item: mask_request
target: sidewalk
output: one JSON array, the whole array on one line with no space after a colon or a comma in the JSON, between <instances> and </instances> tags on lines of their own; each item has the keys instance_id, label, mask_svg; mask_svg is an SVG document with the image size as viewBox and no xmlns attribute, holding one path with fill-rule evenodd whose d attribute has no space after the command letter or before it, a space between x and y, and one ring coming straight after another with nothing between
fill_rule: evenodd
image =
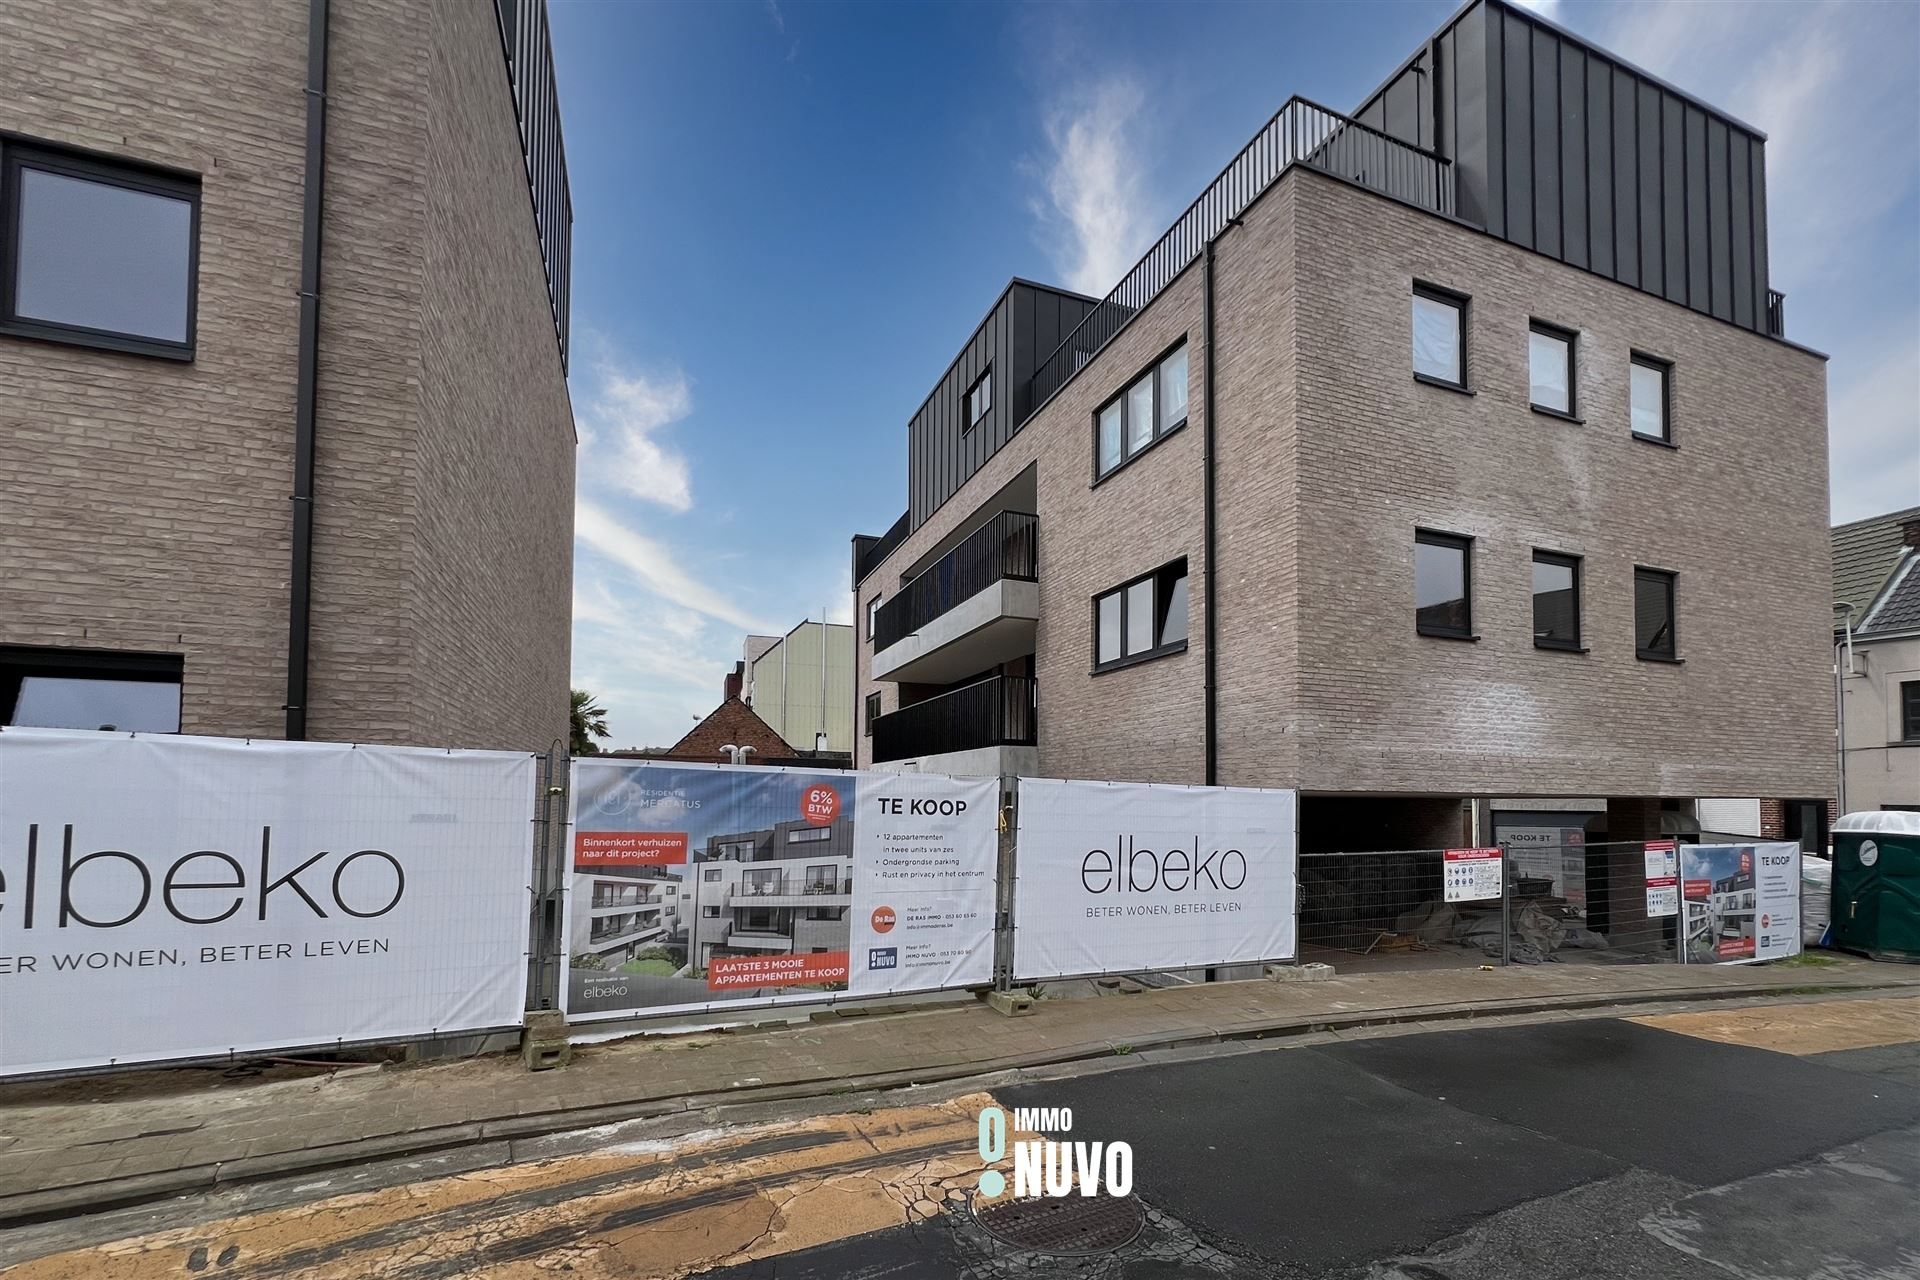
<instances>
[{"instance_id":1,"label":"sidewalk","mask_svg":"<svg viewBox=\"0 0 1920 1280\"><path fill-rule=\"evenodd\" d=\"M1250 981L1039 1003L1033 1015L1008 1019L975 1002L878 1016L824 1015L811 1024L774 1030L633 1040L579 1048L567 1069L531 1074L508 1056L409 1066L279 1067L238 1080L215 1068L149 1072L0 1087L0 1225L112 1207L225 1184L722 1105L849 1093L1182 1045L1387 1023L1803 992L1920 987L1920 968L1834 957L1831 965L1540 967L1345 976L1322 982Z\"/></svg>"}]
</instances>

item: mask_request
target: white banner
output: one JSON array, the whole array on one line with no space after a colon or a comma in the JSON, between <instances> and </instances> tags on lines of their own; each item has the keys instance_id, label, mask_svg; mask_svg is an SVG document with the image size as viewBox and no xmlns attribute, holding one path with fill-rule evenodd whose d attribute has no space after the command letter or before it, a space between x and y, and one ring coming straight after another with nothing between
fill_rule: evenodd
<instances>
[{"instance_id":1,"label":"white banner","mask_svg":"<svg viewBox=\"0 0 1920 1280\"><path fill-rule=\"evenodd\" d=\"M998 780L582 757L573 762L573 840L568 892L563 1007L572 1019L648 1014L987 984L992 980Z\"/></svg>"},{"instance_id":2,"label":"white banner","mask_svg":"<svg viewBox=\"0 0 1920 1280\"><path fill-rule=\"evenodd\" d=\"M18 729L0 730L0 1075L480 1030L517 1025L524 1009L535 760L524 754Z\"/></svg>"},{"instance_id":3,"label":"white banner","mask_svg":"<svg viewBox=\"0 0 1920 1280\"><path fill-rule=\"evenodd\" d=\"M1685 935L1682 960L1691 963L1729 963L1782 958L1802 951L1799 923L1801 851L1797 841L1732 845L1681 845L1677 853Z\"/></svg>"},{"instance_id":4,"label":"white banner","mask_svg":"<svg viewBox=\"0 0 1920 1280\"><path fill-rule=\"evenodd\" d=\"M1104 973L1176 970L1292 957L1295 947L1297 798L1292 791L1022 779L1020 785L1014 909L1014 973L1021 980Z\"/></svg>"}]
</instances>

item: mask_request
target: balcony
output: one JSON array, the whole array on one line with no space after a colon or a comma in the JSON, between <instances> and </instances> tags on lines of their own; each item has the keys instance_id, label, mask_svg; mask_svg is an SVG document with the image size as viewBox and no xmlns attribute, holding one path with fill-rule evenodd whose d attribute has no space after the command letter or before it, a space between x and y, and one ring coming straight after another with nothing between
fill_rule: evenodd
<instances>
[{"instance_id":1,"label":"balcony","mask_svg":"<svg viewBox=\"0 0 1920 1280\"><path fill-rule=\"evenodd\" d=\"M879 607L874 622L873 678L920 683L948 683L1034 651L1038 617L1037 552L1037 517L1027 513L1002 510Z\"/></svg>"},{"instance_id":2,"label":"balcony","mask_svg":"<svg viewBox=\"0 0 1920 1280\"><path fill-rule=\"evenodd\" d=\"M874 720L872 739L874 764L917 759L921 770L983 776L1017 771L1001 766L990 768L984 755L967 761L957 753L983 753L998 757L1008 748L1032 748L1036 740L1035 681L1029 678L996 676L915 704Z\"/></svg>"},{"instance_id":3,"label":"balcony","mask_svg":"<svg viewBox=\"0 0 1920 1280\"><path fill-rule=\"evenodd\" d=\"M727 935L725 945L734 949L789 953L793 946L793 939L784 933L755 931L749 932L736 930Z\"/></svg>"},{"instance_id":4,"label":"balcony","mask_svg":"<svg viewBox=\"0 0 1920 1280\"><path fill-rule=\"evenodd\" d=\"M820 907L847 906L851 904L852 882L849 877L835 880L815 879L801 874L755 879L744 879L730 890L727 904L735 909L789 907Z\"/></svg>"}]
</instances>

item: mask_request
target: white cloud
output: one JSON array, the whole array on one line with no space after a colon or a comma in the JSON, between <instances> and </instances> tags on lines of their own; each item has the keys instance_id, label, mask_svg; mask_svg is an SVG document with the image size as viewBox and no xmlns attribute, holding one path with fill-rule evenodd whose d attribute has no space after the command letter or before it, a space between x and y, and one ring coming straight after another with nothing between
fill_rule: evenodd
<instances>
[{"instance_id":1,"label":"white cloud","mask_svg":"<svg viewBox=\"0 0 1920 1280\"><path fill-rule=\"evenodd\" d=\"M1045 129L1049 152L1041 166L1047 203L1035 207L1054 241L1050 251L1067 288L1097 297L1106 294L1147 247L1153 232L1144 203L1137 131L1145 92L1131 75L1113 73L1057 98L1046 112Z\"/></svg>"},{"instance_id":2,"label":"white cloud","mask_svg":"<svg viewBox=\"0 0 1920 1280\"><path fill-rule=\"evenodd\" d=\"M684 568L671 548L625 524L591 498L581 497L576 504L576 540L628 573L637 585L683 610L689 610L745 630L755 630L761 625L734 601Z\"/></svg>"},{"instance_id":3,"label":"white cloud","mask_svg":"<svg viewBox=\"0 0 1920 1280\"><path fill-rule=\"evenodd\" d=\"M626 371L606 357L595 360L582 418L580 455L583 467L626 493L682 513L693 505L689 469L685 456L662 442L659 433L692 412L691 390L685 375L676 370L654 375Z\"/></svg>"}]
</instances>

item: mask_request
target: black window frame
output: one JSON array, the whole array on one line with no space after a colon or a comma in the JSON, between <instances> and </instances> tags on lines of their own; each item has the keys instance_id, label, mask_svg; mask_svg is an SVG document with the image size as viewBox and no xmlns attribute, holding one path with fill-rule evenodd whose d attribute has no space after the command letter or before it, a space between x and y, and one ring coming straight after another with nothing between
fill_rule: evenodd
<instances>
[{"instance_id":1,"label":"black window frame","mask_svg":"<svg viewBox=\"0 0 1920 1280\"><path fill-rule=\"evenodd\" d=\"M1673 389L1674 361L1635 349L1630 352L1628 396L1629 431L1633 439L1670 448L1678 447L1674 435ZM1633 425L1631 373L1634 365L1658 372L1661 378L1661 409L1663 434L1656 436L1641 432Z\"/></svg>"},{"instance_id":2,"label":"black window frame","mask_svg":"<svg viewBox=\"0 0 1920 1280\"><path fill-rule=\"evenodd\" d=\"M1530 560L1530 566L1544 563L1569 568L1572 573L1572 621L1573 637L1571 641L1543 640L1540 635L1538 619L1538 590L1530 592L1534 613L1533 639L1535 648L1566 652L1582 653L1587 651L1584 641L1583 595L1584 587L1583 557L1535 547Z\"/></svg>"},{"instance_id":3,"label":"black window frame","mask_svg":"<svg viewBox=\"0 0 1920 1280\"><path fill-rule=\"evenodd\" d=\"M1678 653L1677 636L1677 572L1652 566L1635 565L1633 576L1633 614L1636 658L1643 661L1677 664L1682 661ZM1665 650L1644 648L1640 643L1640 588L1643 579L1664 581L1666 588L1667 640Z\"/></svg>"},{"instance_id":4,"label":"black window frame","mask_svg":"<svg viewBox=\"0 0 1920 1280\"><path fill-rule=\"evenodd\" d=\"M1119 391L1096 407L1092 415L1092 487L1097 487L1147 454L1163 441L1184 428L1190 419L1191 405L1191 387L1186 398L1187 413L1162 429L1158 421L1164 396L1163 381L1165 364L1188 346L1188 336L1183 333L1178 340L1166 347L1156 358L1125 381ZM1147 442L1129 452L1129 393L1145 379L1153 380L1153 423ZM1111 468L1101 470L1100 425L1102 414L1117 404L1121 410L1119 458ZM1190 383L1192 371L1189 356L1188 377Z\"/></svg>"},{"instance_id":5,"label":"black window frame","mask_svg":"<svg viewBox=\"0 0 1920 1280\"><path fill-rule=\"evenodd\" d=\"M1092 632L1092 660L1090 674L1099 675L1187 651L1191 630L1191 594L1188 598L1188 635L1174 641L1164 641L1167 607L1175 580L1189 579L1188 558L1181 556L1096 594L1090 600ZM1130 654L1126 652L1128 625L1128 594L1131 588L1150 580L1155 583L1153 603L1153 644L1146 649ZM1100 661L1100 606L1102 601L1115 596L1119 598L1120 656L1105 662Z\"/></svg>"},{"instance_id":6,"label":"black window frame","mask_svg":"<svg viewBox=\"0 0 1920 1280\"><path fill-rule=\"evenodd\" d=\"M1529 407L1535 413L1575 423L1581 423L1578 383L1579 357L1579 331L1534 317L1529 319L1528 336ZM1565 342L1566 349L1567 406L1564 410L1534 401L1532 395L1531 360L1531 337L1536 334Z\"/></svg>"},{"instance_id":7,"label":"black window frame","mask_svg":"<svg viewBox=\"0 0 1920 1280\"><path fill-rule=\"evenodd\" d=\"M878 691L867 694L863 702L863 736L872 737L874 723L881 714L882 693Z\"/></svg>"},{"instance_id":8,"label":"black window frame","mask_svg":"<svg viewBox=\"0 0 1920 1280\"><path fill-rule=\"evenodd\" d=\"M993 406L992 366L990 362L979 376L968 386L962 398L963 434L975 428L991 414ZM984 386L986 393L986 402L976 413L973 407L974 395Z\"/></svg>"},{"instance_id":9,"label":"black window frame","mask_svg":"<svg viewBox=\"0 0 1920 1280\"><path fill-rule=\"evenodd\" d=\"M865 639L869 644L873 643L875 635L875 624L878 612L883 601L883 593L877 593L867 602L866 615L866 632Z\"/></svg>"},{"instance_id":10,"label":"black window frame","mask_svg":"<svg viewBox=\"0 0 1920 1280\"><path fill-rule=\"evenodd\" d=\"M1920 743L1920 679L1902 681L1900 685L1902 742L1907 744Z\"/></svg>"},{"instance_id":11,"label":"black window frame","mask_svg":"<svg viewBox=\"0 0 1920 1280\"><path fill-rule=\"evenodd\" d=\"M202 181L200 175L0 132L0 335L186 362L194 361L197 344L197 308L201 237ZM184 201L190 206L185 337L180 342L17 315L15 309L21 229L19 211L22 189L20 171L24 168Z\"/></svg>"},{"instance_id":12,"label":"black window frame","mask_svg":"<svg viewBox=\"0 0 1920 1280\"><path fill-rule=\"evenodd\" d=\"M1416 635L1453 640L1475 640L1479 638L1474 629L1474 538L1470 535L1429 528L1415 528L1415 613ZM1463 628L1442 627L1422 622L1419 615L1417 580L1417 549L1421 544L1457 550L1462 553L1462 587L1467 622Z\"/></svg>"},{"instance_id":13,"label":"black window frame","mask_svg":"<svg viewBox=\"0 0 1920 1280\"><path fill-rule=\"evenodd\" d=\"M173 685L179 689L181 728L172 732L184 732L188 707L182 654L44 646L0 645L0 726L11 725L24 679L31 676L58 678L148 682Z\"/></svg>"},{"instance_id":14,"label":"black window frame","mask_svg":"<svg viewBox=\"0 0 1920 1280\"><path fill-rule=\"evenodd\" d=\"M1471 295L1427 281L1415 279L1412 283L1409 305L1409 362L1414 380L1421 384L1471 395L1471 348L1470 337ZM1413 368L1414 354L1411 307L1413 298L1420 298L1453 308L1457 315L1460 378L1457 382Z\"/></svg>"}]
</instances>

